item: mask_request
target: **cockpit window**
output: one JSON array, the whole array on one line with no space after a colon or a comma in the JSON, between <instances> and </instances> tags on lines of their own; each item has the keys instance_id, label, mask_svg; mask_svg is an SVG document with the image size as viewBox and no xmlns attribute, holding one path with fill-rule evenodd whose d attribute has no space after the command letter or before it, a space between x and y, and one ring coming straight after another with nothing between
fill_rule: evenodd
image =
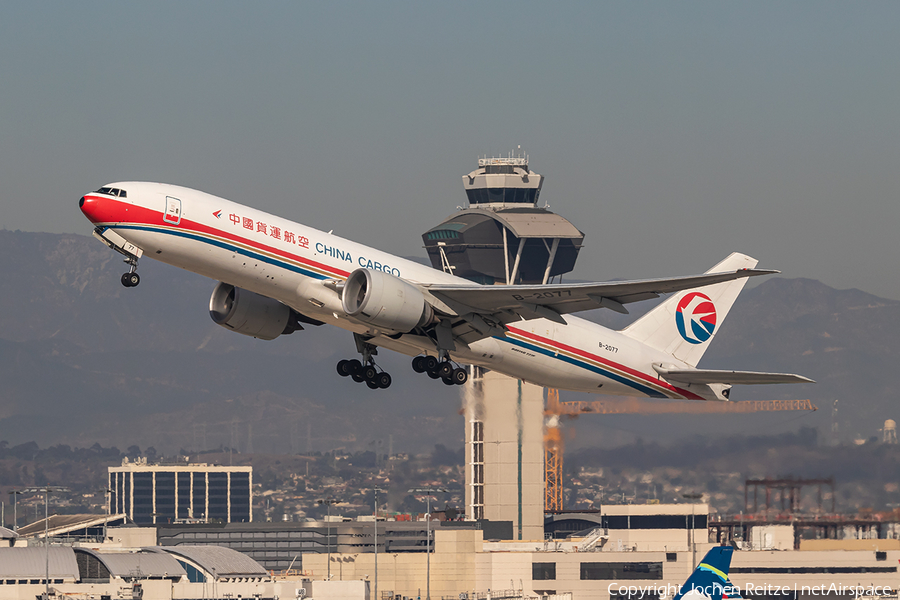
<instances>
[{"instance_id":1,"label":"cockpit window","mask_svg":"<svg viewBox=\"0 0 900 600\"><path fill-rule=\"evenodd\" d=\"M102 187L95 192L114 196L123 197L127 197L127 191L116 188L106 187Z\"/></svg>"}]
</instances>

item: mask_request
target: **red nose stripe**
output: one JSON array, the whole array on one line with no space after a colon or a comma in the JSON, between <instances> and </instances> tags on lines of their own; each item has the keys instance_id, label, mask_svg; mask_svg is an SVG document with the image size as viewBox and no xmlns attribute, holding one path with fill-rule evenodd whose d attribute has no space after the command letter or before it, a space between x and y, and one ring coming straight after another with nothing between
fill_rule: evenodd
<instances>
[{"instance_id":1,"label":"red nose stripe","mask_svg":"<svg viewBox=\"0 0 900 600\"><path fill-rule=\"evenodd\" d=\"M86 195L80 208L84 215L93 223L117 223L127 220L127 211L131 204L110 198L99 196Z\"/></svg>"}]
</instances>

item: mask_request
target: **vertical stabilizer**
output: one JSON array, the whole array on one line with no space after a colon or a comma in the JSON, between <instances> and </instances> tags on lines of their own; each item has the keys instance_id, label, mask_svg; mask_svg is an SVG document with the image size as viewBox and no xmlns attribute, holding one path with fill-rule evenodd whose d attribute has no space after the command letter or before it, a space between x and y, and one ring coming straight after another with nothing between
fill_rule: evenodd
<instances>
[{"instance_id":1,"label":"vertical stabilizer","mask_svg":"<svg viewBox=\"0 0 900 600\"><path fill-rule=\"evenodd\" d=\"M663 351L692 366L696 366L718 330L746 282L746 277L736 280L683 291L676 293L645 315L624 329L622 333L649 346ZM746 255L733 253L706 273L713 273L754 268L758 261Z\"/></svg>"},{"instance_id":2,"label":"vertical stabilizer","mask_svg":"<svg viewBox=\"0 0 900 600\"><path fill-rule=\"evenodd\" d=\"M729 581L728 574L734 548L728 546L719 546L711 549L672 600L721 600L725 598L733 600L741 598L740 590Z\"/></svg>"}]
</instances>

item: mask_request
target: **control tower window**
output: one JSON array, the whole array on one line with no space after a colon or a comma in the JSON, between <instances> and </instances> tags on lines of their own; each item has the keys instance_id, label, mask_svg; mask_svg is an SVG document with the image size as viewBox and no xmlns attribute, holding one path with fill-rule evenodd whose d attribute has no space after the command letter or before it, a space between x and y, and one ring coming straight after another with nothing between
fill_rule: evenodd
<instances>
[{"instance_id":1,"label":"control tower window","mask_svg":"<svg viewBox=\"0 0 900 600\"><path fill-rule=\"evenodd\" d=\"M427 232L426 236L429 240L452 239L459 239L459 231L466 227L468 223L460 222L446 222L437 228Z\"/></svg>"},{"instance_id":2,"label":"control tower window","mask_svg":"<svg viewBox=\"0 0 900 600\"><path fill-rule=\"evenodd\" d=\"M503 188L487 188L488 196L488 202L495 203L500 203L504 202L504 194L507 190Z\"/></svg>"},{"instance_id":3,"label":"control tower window","mask_svg":"<svg viewBox=\"0 0 900 600\"><path fill-rule=\"evenodd\" d=\"M495 203L518 204L533 204L537 202L537 190L526 188L481 188L479 189L471 189L466 191L468 198L470 204Z\"/></svg>"},{"instance_id":4,"label":"control tower window","mask_svg":"<svg viewBox=\"0 0 900 600\"><path fill-rule=\"evenodd\" d=\"M458 233L456 231L440 230L436 230L427 233L427 237L429 240L450 239L455 239L459 237Z\"/></svg>"},{"instance_id":5,"label":"control tower window","mask_svg":"<svg viewBox=\"0 0 900 600\"><path fill-rule=\"evenodd\" d=\"M478 189L471 189L466 191L468 198L470 204L479 204L488 202L488 197L486 188L480 188Z\"/></svg>"}]
</instances>

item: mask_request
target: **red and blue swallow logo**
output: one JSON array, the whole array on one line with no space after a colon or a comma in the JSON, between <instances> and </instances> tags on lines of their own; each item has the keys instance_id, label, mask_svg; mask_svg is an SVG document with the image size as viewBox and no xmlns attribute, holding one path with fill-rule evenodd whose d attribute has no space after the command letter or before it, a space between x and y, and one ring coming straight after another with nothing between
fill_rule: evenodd
<instances>
[{"instance_id":1,"label":"red and blue swallow logo","mask_svg":"<svg viewBox=\"0 0 900 600\"><path fill-rule=\"evenodd\" d=\"M679 302L676 309L675 319L678 330L683 339L692 344L700 344L709 340L712 336L716 326L716 309L710 298L701 292L693 292L685 295Z\"/></svg>"},{"instance_id":2,"label":"red and blue swallow logo","mask_svg":"<svg viewBox=\"0 0 900 600\"><path fill-rule=\"evenodd\" d=\"M212 213L216 218L221 219L222 212L223 211L219 210L213 213Z\"/></svg>"}]
</instances>

